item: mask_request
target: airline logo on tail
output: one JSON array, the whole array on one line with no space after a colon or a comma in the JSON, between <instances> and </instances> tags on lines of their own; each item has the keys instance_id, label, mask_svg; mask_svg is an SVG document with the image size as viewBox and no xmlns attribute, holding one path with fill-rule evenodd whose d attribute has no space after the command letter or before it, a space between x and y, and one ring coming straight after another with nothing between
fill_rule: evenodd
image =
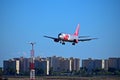
<instances>
[{"instance_id":1,"label":"airline logo on tail","mask_svg":"<svg viewBox=\"0 0 120 80\"><path fill-rule=\"evenodd\" d=\"M57 38L48 36L44 36L44 37L49 38L54 40L54 42L59 42L63 44L64 46L65 44L65 42L71 42L72 44L73 45L74 45L80 41L82 42L87 41L93 40L94 39L98 39L96 38L84 38L89 36L78 36L79 34L80 25L78 23L76 30L74 34L72 35L65 33L59 33Z\"/></svg>"}]
</instances>

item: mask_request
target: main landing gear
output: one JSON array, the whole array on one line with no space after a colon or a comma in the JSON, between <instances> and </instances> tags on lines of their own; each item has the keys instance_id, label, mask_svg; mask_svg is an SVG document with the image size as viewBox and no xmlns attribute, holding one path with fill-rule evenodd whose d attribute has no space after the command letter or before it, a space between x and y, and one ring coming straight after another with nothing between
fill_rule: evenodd
<instances>
[{"instance_id":1,"label":"main landing gear","mask_svg":"<svg viewBox=\"0 0 120 80\"><path fill-rule=\"evenodd\" d=\"M60 41L61 44L64 45L65 45L65 42L64 41Z\"/></svg>"},{"instance_id":2,"label":"main landing gear","mask_svg":"<svg viewBox=\"0 0 120 80\"><path fill-rule=\"evenodd\" d=\"M62 44L63 45L65 45L64 41Z\"/></svg>"},{"instance_id":3,"label":"main landing gear","mask_svg":"<svg viewBox=\"0 0 120 80\"><path fill-rule=\"evenodd\" d=\"M72 43L72 45L75 45L75 43Z\"/></svg>"}]
</instances>

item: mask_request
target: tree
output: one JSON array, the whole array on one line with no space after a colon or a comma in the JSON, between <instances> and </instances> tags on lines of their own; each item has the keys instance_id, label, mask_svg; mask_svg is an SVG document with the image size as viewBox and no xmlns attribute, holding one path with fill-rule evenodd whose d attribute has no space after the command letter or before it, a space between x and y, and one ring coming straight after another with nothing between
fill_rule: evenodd
<instances>
[{"instance_id":1,"label":"tree","mask_svg":"<svg viewBox=\"0 0 120 80\"><path fill-rule=\"evenodd\" d=\"M37 68L36 71L36 75L45 75L45 73L43 69L41 68Z\"/></svg>"},{"instance_id":2,"label":"tree","mask_svg":"<svg viewBox=\"0 0 120 80\"><path fill-rule=\"evenodd\" d=\"M50 67L49 74L52 75L53 75L53 67Z\"/></svg>"},{"instance_id":3,"label":"tree","mask_svg":"<svg viewBox=\"0 0 120 80\"><path fill-rule=\"evenodd\" d=\"M1 77L3 72L1 66L0 68L0 75Z\"/></svg>"},{"instance_id":4,"label":"tree","mask_svg":"<svg viewBox=\"0 0 120 80\"><path fill-rule=\"evenodd\" d=\"M90 74L89 75L88 71L86 67L81 67L79 73L80 76L89 76Z\"/></svg>"},{"instance_id":5,"label":"tree","mask_svg":"<svg viewBox=\"0 0 120 80\"><path fill-rule=\"evenodd\" d=\"M4 74L9 75L15 75L16 74L16 70L14 68L8 67L4 72Z\"/></svg>"},{"instance_id":6,"label":"tree","mask_svg":"<svg viewBox=\"0 0 120 80\"><path fill-rule=\"evenodd\" d=\"M117 70L114 68L109 68L108 71L111 72L115 72Z\"/></svg>"}]
</instances>

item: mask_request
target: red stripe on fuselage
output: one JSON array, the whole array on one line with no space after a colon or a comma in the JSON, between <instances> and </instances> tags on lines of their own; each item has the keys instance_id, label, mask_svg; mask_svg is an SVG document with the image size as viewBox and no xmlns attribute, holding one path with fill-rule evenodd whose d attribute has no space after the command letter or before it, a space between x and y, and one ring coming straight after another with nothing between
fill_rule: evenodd
<instances>
[{"instance_id":1,"label":"red stripe on fuselage","mask_svg":"<svg viewBox=\"0 0 120 80\"><path fill-rule=\"evenodd\" d=\"M68 40L69 36L67 33L64 37L64 40Z\"/></svg>"}]
</instances>

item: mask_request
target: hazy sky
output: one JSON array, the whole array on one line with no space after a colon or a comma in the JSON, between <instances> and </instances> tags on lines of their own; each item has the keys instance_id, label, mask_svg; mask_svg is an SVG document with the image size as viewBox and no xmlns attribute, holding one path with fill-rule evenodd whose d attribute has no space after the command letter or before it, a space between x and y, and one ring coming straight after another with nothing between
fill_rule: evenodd
<instances>
[{"instance_id":1,"label":"hazy sky","mask_svg":"<svg viewBox=\"0 0 120 80\"><path fill-rule=\"evenodd\" d=\"M111 57L120 57L120 0L0 0L0 66L2 66L3 59L4 60L12 58L22 56L26 57L30 57L30 55L31 45L27 43L30 41L36 42L36 44L34 48L35 50L35 56L39 56L46 57L57 55L55 56L70 57L76 57L81 59L90 58L88 57L103 59ZM80 35L85 36L95 37L99 38L98 40L94 40L87 42L81 42L77 44L74 46L70 43L66 43L66 45L63 45L59 43L55 43L53 40L49 39L43 37L43 35L54 36L52 37L57 37L60 32L64 32L73 34L78 23L80 24Z\"/></svg>"}]
</instances>

